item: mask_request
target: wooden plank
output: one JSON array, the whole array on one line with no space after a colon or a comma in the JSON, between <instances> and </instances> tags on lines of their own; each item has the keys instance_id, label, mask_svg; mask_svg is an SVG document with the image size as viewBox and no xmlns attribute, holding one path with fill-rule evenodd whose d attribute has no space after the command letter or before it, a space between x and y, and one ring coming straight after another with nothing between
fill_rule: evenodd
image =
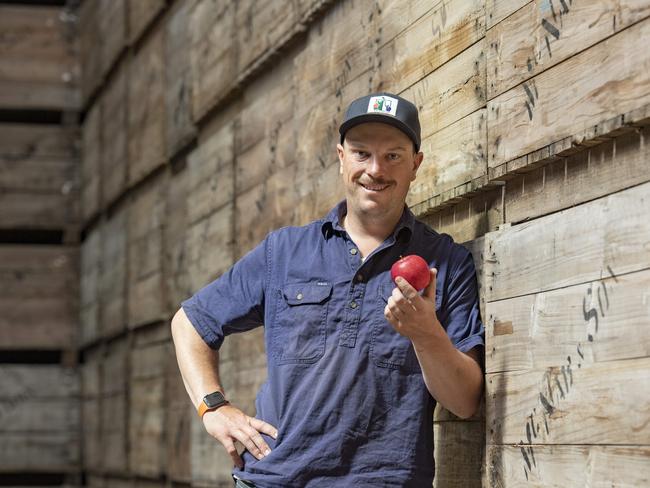
<instances>
[{"instance_id":1,"label":"wooden plank","mask_svg":"<svg viewBox=\"0 0 650 488\"><path fill-rule=\"evenodd\" d=\"M486 0L486 17L487 29L491 28L531 1L532 0Z\"/></svg>"},{"instance_id":2,"label":"wooden plank","mask_svg":"<svg viewBox=\"0 0 650 488\"><path fill-rule=\"evenodd\" d=\"M621 1L607 0L598 2L554 4L545 0L534 0L489 30L487 34L488 100L496 96L612 35L649 16L650 12L650 3L636 0L625 0Z\"/></svg>"},{"instance_id":3,"label":"wooden plank","mask_svg":"<svg viewBox=\"0 0 650 488\"><path fill-rule=\"evenodd\" d=\"M197 0L194 4L190 14L189 23L189 30L191 37L190 57L192 70L192 112L195 122L202 119L207 113L229 90L236 78L236 35L234 31L234 25L235 5L229 2L225 2L218 5L209 0Z\"/></svg>"},{"instance_id":4,"label":"wooden plank","mask_svg":"<svg viewBox=\"0 0 650 488\"><path fill-rule=\"evenodd\" d=\"M576 352L567 358L555 354L556 362L553 367L503 373L487 374L486 387L487 439L489 444L611 444L632 445L647 443L650 432L650 413L647 407L650 401L650 384L647 380L647 372L650 362L649 357L617 361L589 363Z\"/></svg>"},{"instance_id":5,"label":"wooden plank","mask_svg":"<svg viewBox=\"0 0 650 488\"><path fill-rule=\"evenodd\" d=\"M553 366L557 363L557 358L573 355L580 349L584 362L601 362L647 356L650 351L650 336L640 324L650 323L650 310L647 305L647 293L650 283L650 271L646 270L613 277L608 274L590 283L489 303L486 323L487 357L487 372L511 371Z\"/></svg>"},{"instance_id":6,"label":"wooden plank","mask_svg":"<svg viewBox=\"0 0 650 488\"><path fill-rule=\"evenodd\" d=\"M286 192L282 191L277 191L278 215L285 222L288 215L282 218L282 209L294 207L293 214L293 224L304 225L327 214L333 207L345 197L344 188L341 182L340 167L338 162L329 165L310 178L302 174L299 167L294 168L299 190L298 196L290 190ZM278 181L277 185L281 188L284 182ZM285 225L279 222L278 226Z\"/></svg>"},{"instance_id":7,"label":"wooden plank","mask_svg":"<svg viewBox=\"0 0 650 488\"><path fill-rule=\"evenodd\" d=\"M645 89L650 81L650 70L645 69L650 61L650 55L644 45L636 41L650 35L650 19L635 25L551 68L488 102L488 159L490 167L494 167L575 134L581 134L589 127L650 103L650 93ZM599 66L598 75L584 67Z\"/></svg>"},{"instance_id":8,"label":"wooden plank","mask_svg":"<svg viewBox=\"0 0 650 488\"><path fill-rule=\"evenodd\" d=\"M418 107L423 139L484 106L486 99L486 80L485 43L484 38L465 50L460 54L449 61L403 92L401 96L412 101Z\"/></svg>"},{"instance_id":9,"label":"wooden plank","mask_svg":"<svg viewBox=\"0 0 650 488\"><path fill-rule=\"evenodd\" d=\"M99 444L98 448L102 454L101 465L102 463L102 471L117 474L122 474L128 472L129 468L128 461L128 447L129 437L127 425L128 425L129 409L126 393L121 393L102 397L100 437L94 441Z\"/></svg>"},{"instance_id":10,"label":"wooden plank","mask_svg":"<svg viewBox=\"0 0 650 488\"><path fill-rule=\"evenodd\" d=\"M505 207L508 221L514 223L544 215L586 202L650 180L650 176L646 170L650 155L650 147L644 142L650 135L650 128L639 128L639 130L622 135L602 144L556 161L526 173L518 175L506 182Z\"/></svg>"},{"instance_id":11,"label":"wooden plank","mask_svg":"<svg viewBox=\"0 0 650 488\"><path fill-rule=\"evenodd\" d=\"M3 5L0 9L0 32L4 33L0 41L0 85L1 91L0 104L3 108L20 109L74 110L79 108L79 102L73 82L76 72L75 50L68 18L62 7Z\"/></svg>"},{"instance_id":12,"label":"wooden plank","mask_svg":"<svg viewBox=\"0 0 650 488\"><path fill-rule=\"evenodd\" d=\"M646 183L530 222L517 225L491 236L487 300L492 301L589 282L605 276L609 270L618 275L650 267L650 255L647 251L647 244L650 233L650 223L646 217L650 206L650 184Z\"/></svg>"},{"instance_id":13,"label":"wooden plank","mask_svg":"<svg viewBox=\"0 0 650 488\"><path fill-rule=\"evenodd\" d=\"M59 125L39 124L1 123L0 128L0 154L3 161L17 160L21 161L33 158L39 159L54 158L72 158L75 153L75 133Z\"/></svg>"},{"instance_id":14,"label":"wooden plank","mask_svg":"<svg viewBox=\"0 0 650 488\"><path fill-rule=\"evenodd\" d=\"M100 304L99 283L102 266L101 259L101 229L96 227L88 233L86 238L81 245L80 266L80 275L81 275L79 303L80 314L79 319L80 323L79 340L82 345L86 345L96 340L100 337L100 329L99 320Z\"/></svg>"},{"instance_id":15,"label":"wooden plank","mask_svg":"<svg viewBox=\"0 0 650 488\"><path fill-rule=\"evenodd\" d=\"M118 334L126 328L126 293L127 235L127 214L125 209L121 208L103 222L102 229L102 248L101 262L106 264L102 266L102 271L100 277L100 314L101 332L104 337Z\"/></svg>"},{"instance_id":16,"label":"wooden plank","mask_svg":"<svg viewBox=\"0 0 650 488\"><path fill-rule=\"evenodd\" d=\"M128 36L130 44L135 44L159 13L163 11L165 7L165 0L128 0L127 10L128 18Z\"/></svg>"},{"instance_id":17,"label":"wooden plank","mask_svg":"<svg viewBox=\"0 0 650 488\"><path fill-rule=\"evenodd\" d=\"M28 193L23 191L7 190L0 192L0 226L5 229L37 229L58 230L72 226L78 221L79 210L77 202L68 195L57 193Z\"/></svg>"},{"instance_id":18,"label":"wooden plank","mask_svg":"<svg viewBox=\"0 0 650 488\"><path fill-rule=\"evenodd\" d=\"M126 63L122 62L108 81L100 97L101 111L101 140L106 141L103 145L100 157L101 175L101 203L103 207L114 201L123 193L127 186L128 153L127 116L127 74Z\"/></svg>"},{"instance_id":19,"label":"wooden plank","mask_svg":"<svg viewBox=\"0 0 650 488\"><path fill-rule=\"evenodd\" d=\"M105 78L126 46L127 13L126 8L126 0L99 0L97 16L100 42L96 46L96 55L98 55L100 60L100 73L102 78Z\"/></svg>"},{"instance_id":20,"label":"wooden plank","mask_svg":"<svg viewBox=\"0 0 650 488\"><path fill-rule=\"evenodd\" d=\"M193 87L190 58L187 54L190 48L191 34L189 30L189 15L192 4L188 2L178 2L171 6L173 10L166 25L165 40L165 73L166 89L165 93L166 115L166 132L167 156L171 158L194 138L196 134L196 129L193 123L192 107Z\"/></svg>"},{"instance_id":21,"label":"wooden plank","mask_svg":"<svg viewBox=\"0 0 650 488\"><path fill-rule=\"evenodd\" d=\"M484 2L479 0L453 0L440 2L431 10L415 21L393 39L378 49L376 88L380 90L387 90L394 93L399 93L431 73L485 36L485 15ZM393 19L385 18L382 11L382 32L384 23L392 23Z\"/></svg>"},{"instance_id":22,"label":"wooden plank","mask_svg":"<svg viewBox=\"0 0 650 488\"><path fill-rule=\"evenodd\" d=\"M79 37L80 81L80 86L82 105L86 103L102 82L101 61L98 51L101 42L100 17L99 19L100 7L100 0L89 0L82 2L79 8L79 19L78 23L79 29Z\"/></svg>"},{"instance_id":23,"label":"wooden plank","mask_svg":"<svg viewBox=\"0 0 650 488\"><path fill-rule=\"evenodd\" d=\"M129 439L130 443L129 460L129 468L131 472L140 476L155 477L162 475L165 471L165 450L164 433L165 399L164 395L166 362L173 359L170 355L169 343L157 343L130 350L131 369L129 383L130 398L129 413Z\"/></svg>"},{"instance_id":24,"label":"wooden plank","mask_svg":"<svg viewBox=\"0 0 650 488\"><path fill-rule=\"evenodd\" d=\"M103 150L103 146L101 136L101 116L99 104L93 104L89 110L83 125L83 139L81 173L81 202L82 218L84 222L88 221L99 211L100 205L100 190L101 186L100 159Z\"/></svg>"},{"instance_id":25,"label":"wooden plank","mask_svg":"<svg viewBox=\"0 0 650 488\"><path fill-rule=\"evenodd\" d=\"M377 24L381 26L381 30L377 29L377 34L380 39L378 47L382 47L388 42L392 40L419 20L426 14L441 7L442 1L418 0L378 0L376 3L376 9L372 12L374 16L377 16Z\"/></svg>"},{"instance_id":26,"label":"wooden plank","mask_svg":"<svg viewBox=\"0 0 650 488\"><path fill-rule=\"evenodd\" d=\"M189 190L187 195L188 223L193 223L205 217L219 208L233 201L234 195L234 128L232 123L228 123L212 132L205 132L201 134L198 146L187 156L187 166L189 182Z\"/></svg>"},{"instance_id":27,"label":"wooden plank","mask_svg":"<svg viewBox=\"0 0 650 488\"><path fill-rule=\"evenodd\" d=\"M3 433L0 445L0 473L31 472L77 472L80 466L79 446L78 432L48 432L35 435L28 435L24 433Z\"/></svg>"},{"instance_id":28,"label":"wooden plank","mask_svg":"<svg viewBox=\"0 0 650 488\"><path fill-rule=\"evenodd\" d=\"M407 199L407 204L411 207L425 202L435 196L452 189L459 185L487 174L487 159L485 149L487 145L487 134L486 113L485 109L481 109L423 140L421 150L424 154L424 159L418 171L417 178L411 185Z\"/></svg>"},{"instance_id":29,"label":"wooden plank","mask_svg":"<svg viewBox=\"0 0 650 488\"><path fill-rule=\"evenodd\" d=\"M506 488L522 486L541 488L559 488L569 486L586 486L595 488L620 487L636 487L647 486L650 481L650 448L646 446L633 446L627 447L582 445L576 446L551 445L547 446L535 446L535 456L536 466L531 464L531 470L527 470L527 465L518 446L488 446L487 451L488 465L487 488Z\"/></svg>"},{"instance_id":30,"label":"wooden plank","mask_svg":"<svg viewBox=\"0 0 650 488\"><path fill-rule=\"evenodd\" d=\"M174 481L191 482L190 422L196 415L196 411L186 391L179 369L173 345L168 344L170 358L166 363L166 382L165 399L166 411L165 422L166 444L166 463L168 477Z\"/></svg>"},{"instance_id":31,"label":"wooden plank","mask_svg":"<svg viewBox=\"0 0 650 488\"><path fill-rule=\"evenodd\" d=\"M165 119L164 46L163 37L164 31L159 30L152 33L141 48L135 54L132 60L129 71L128 94L128 158L129 164L128 175L129 183L134 184L165 162Z\"/></svg>"},{"instance_id":32,"label":"wooden plank","mask_svg":"<svg viewBox=\"0 0 650 488\"><path fill-rule=\"evenodd\" d=\"M434 488L482 488L482 468L485 457L485 427L483 422L447 421L434 423L434 450L435 468Z\"/></svg>"},{"instance_id":33,"label":"wooden plank","mask_svg":"<svg viewBox=\"0 0 650 488\"><path fill-rule=\"evenodd\" d=\"M78 274L77 270L78 250L73 247L48 245L21 245L0 245L0 287L2 291L0 298L0 306L4 312L0 315L0 341L3 349L69 349L77 333L78 319L76 306L78 287Z\"/></svg>"},{"instance_id":34,"label":"wooden plank","mask_svg":"<svg viewBox=\"0 0 650 488\"><path fill-rule=\"evenodd\" d=\"M165 213L167 182L167 173L161 173L154 179L150 181L135 194L128 211L128 309L128 324L130 328L166 318L162 268L163 252L162 229Z\"/></svg>"},{"instance_id":35,"label":"wooden plank","mask_svg":"<svg viewBox=\"0 0 650 488\"><path fill-rule=\"evenodd\" d=\"M82 427L81 443L82 463L85 469L95 471L100 471L103 459L103 449L101 443L101 432L100 428L102 401L97 397L85 398L81 400L81 417Z\"/></svg>"}]
</instances>

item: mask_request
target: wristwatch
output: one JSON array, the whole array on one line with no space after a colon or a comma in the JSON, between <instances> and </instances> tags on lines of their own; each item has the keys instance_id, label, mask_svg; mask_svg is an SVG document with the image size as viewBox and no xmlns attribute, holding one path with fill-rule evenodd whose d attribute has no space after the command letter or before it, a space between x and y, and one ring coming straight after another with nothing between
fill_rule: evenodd
<instances>
[{"instance_id":1,"label":"wristwatch","mask_svg":"<svg viewBox=\"0 0 650 488\"><path fill-rule=\"evenodd\" d=\"M225 398L223 394L219 390L209 394L204 397L198 408L198 416L202 419L203 415L208 411L214 410L220 407L229 403Z\"/></svg>"}]
</instances>

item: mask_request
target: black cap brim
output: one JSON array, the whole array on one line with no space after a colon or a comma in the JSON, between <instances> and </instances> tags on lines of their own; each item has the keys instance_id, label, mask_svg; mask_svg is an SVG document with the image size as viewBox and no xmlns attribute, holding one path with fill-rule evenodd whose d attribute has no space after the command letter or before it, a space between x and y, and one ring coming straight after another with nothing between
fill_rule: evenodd
<instances>
[{"instance_id":1,"label":"black cap brim","mask_svg":"<svg viewBox=\"0 0 650 488\"><path fill-rule=\"evenodd\" d=\"M415 152L419 152L419 145L417 141L417 137L413 130L406 124L399 119L391 116L377 113L366 113L350 119L345 122L339 127L340 139L341 144L343 144L346 132L354 127L363 123L374 122L382 123L390 125L398 129L407 135L412 141L415 147Z\"/></svg>"}]
</instances>

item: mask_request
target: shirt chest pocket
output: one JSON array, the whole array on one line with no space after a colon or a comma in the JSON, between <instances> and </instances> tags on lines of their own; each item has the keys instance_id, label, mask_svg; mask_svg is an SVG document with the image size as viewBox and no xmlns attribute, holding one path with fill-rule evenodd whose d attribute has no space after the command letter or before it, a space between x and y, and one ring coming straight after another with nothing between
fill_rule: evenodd
<instances>
[{"instance_id":1,"label":"shirt chest pocket","mask_svg":"<svg viewBox=\"0 0 650 488\"><path fill-rule=\"evenodd\" d=\"M278 294L275 319L271 329L273 349L272 354L279 364L292 363L312 363L317 361L325 352L327 313L332 290L332 284L325 282L311 282L309 283L288 283L278 290Z\"/></svg>"},{"instance_id":2,"label":"shirt chest pocket","mask_svg":"<svg viewBox=\"0 0 650 488\"><path fill-rule=\"evenodd\" d=\"M380 367L399 370L405 373L421 373L421 368L411 341L406 336L399 335L385 317L384 310L395 286L387 283L382 283L379 288L379 296L377 300L377 314L373 324L371 344L371 356L374 363ZM436 295L436 309L439 310L440 297L438 289Z\"/></svg>"}]
</instances>

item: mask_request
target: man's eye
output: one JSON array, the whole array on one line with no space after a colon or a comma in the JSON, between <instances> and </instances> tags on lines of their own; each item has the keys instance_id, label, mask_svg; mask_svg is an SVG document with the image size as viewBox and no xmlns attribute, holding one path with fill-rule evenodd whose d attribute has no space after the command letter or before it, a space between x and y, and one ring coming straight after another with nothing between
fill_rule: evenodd
<instances>
[{"instance_id":1,"label":"man's eye","mask_svg":"<svg viewBox=\"0 0 650 488\"><path fill-rule=\"evenodd\" d=\"M361 158L366 157L367 153L363 151L356 150L352 152L358 157Z\"/></svg>"},{"instance_id":2,"label":"man's eye","mask_svg":"<svg viewBox=\"0 0 650 488\"><path fill-rule=\"evenodd\" d=\"M389 159L394 161L399 159L400 157L400 155L398 154L392 153L388 155Z\"/></svg>"}]
</instances>

